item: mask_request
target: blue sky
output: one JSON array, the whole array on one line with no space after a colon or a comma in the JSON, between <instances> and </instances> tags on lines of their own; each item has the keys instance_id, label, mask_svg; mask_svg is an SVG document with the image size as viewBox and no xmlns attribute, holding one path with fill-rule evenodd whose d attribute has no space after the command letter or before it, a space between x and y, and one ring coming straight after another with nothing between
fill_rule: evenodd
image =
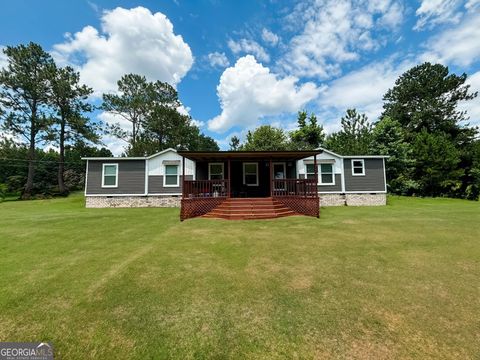
<instances>
[{"instance_id":1,"label":"blue sky","mask_svg":"<svg viewBox=\"0 0 480 360\"><path fill-rule=\"evenodd\" d=\"M381 111L382 96L400 74L409 68L424 61L441 62L457 73L467 72L473 89L480 89L480 0L436 0L411 1L391 0L360 1L304 0L293 2L280 0L262 1L176 0L154 1L72 1L50 0L38 1L17 0L1 2L0 10L0 47L35 41L51 53L60 64L74 65L80 72L83 81L95 89L97 98L105 91L115 91L115 81L123 74L130 72L143 74L152 80L168 81L177 87L184 108L200 126L203 132L214 137L224 149L232 135L244 136L247 130L262 124L272 124L289 130L295 127L296 112L301 109L315 112L329 133L338 129L340 118L347 108L356 107L375 121ZM480 100L476 100L461 106L468 110L472 123L480 124ZM111 138L105 138L105 143L117 154L121 152L123 144ZM96 113L103 121L112 122L118 121L109 114ZM0 65L6 60L0 57Z\"/></svg>"}]
</instances>

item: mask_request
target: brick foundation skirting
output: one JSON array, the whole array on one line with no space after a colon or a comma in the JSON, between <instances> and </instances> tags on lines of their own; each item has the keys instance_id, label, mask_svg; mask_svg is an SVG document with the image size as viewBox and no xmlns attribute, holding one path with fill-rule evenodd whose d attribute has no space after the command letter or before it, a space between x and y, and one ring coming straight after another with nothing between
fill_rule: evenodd
<instances>
[{"instance_id":1,"label":"brick foundation skirting","mask_svg":"<svg viewBox=\"0 0 480 360\"><path fill-rule=\"evenodd\" d=\"M117 207L122 208L149 207L180 207L181 197L167 196L117 196L113 197L101 196L86 196L86 208L113 208Z\"/></svg>"}]
</instances>

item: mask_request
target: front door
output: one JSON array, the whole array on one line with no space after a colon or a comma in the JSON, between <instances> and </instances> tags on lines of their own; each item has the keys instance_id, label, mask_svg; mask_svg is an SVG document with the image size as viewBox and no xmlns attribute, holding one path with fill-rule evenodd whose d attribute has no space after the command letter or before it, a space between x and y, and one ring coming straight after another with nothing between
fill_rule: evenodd
<instances>
[{"instance_id":1,"label":"front door","mask_svg":"<svg viewBox=\"0 0 480 360\"><path fill-rule=\"evenodd\" d=\"M286 178L286 166L285 162L276 162L278 163L273 163L273 178L276 180L281 180ZM275 181L275 190L285 190L285 182Z\"/></svg>"}]
</instances>

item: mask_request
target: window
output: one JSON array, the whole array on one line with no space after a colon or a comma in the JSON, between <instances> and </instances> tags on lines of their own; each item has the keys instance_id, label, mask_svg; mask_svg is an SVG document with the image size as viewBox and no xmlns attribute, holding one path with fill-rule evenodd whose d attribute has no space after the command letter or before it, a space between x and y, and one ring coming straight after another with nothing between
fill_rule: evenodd
<instances>
[{"instance_id":1,"label":"window","mask_svg":"<svg viewBox=\"0 0 480 360\"><path fill-rule=\"evenodd\" d=\"M209 163L209 180L223 180L224 178L224 164L222 163Z\"/></svg>"},{"instance_id":2,"label":"window","mask_svg":"<svg viewBox=\"0 0 480 360\"><path fill-rule=\"evenodd\" d=\"M333 164L320 164L319 166L318 179L318 183L321 185L335 185L335 180ZM307 164L306 166L307 178L311 178L310 179L315 177L315 171L314 164Z\"/></svg>"},{"instance_id":3,"label":"window","mask_svg":"<svg viewBox=\"0 0 480 360\"><path fill-rule=\"evenodd\" d=\"M164 184L165 187L174 187L179 186L179 180L178 165L165 165L165 169Z\"/></svg>"},{"instance_id":4,"label":"window","mask_svg":"<svg viewBox=\"0 0 480 360\"><path fill-rule=\"evenodd\" d=\"M352 167L352 176L363 176L365 175L365 171L364 160L362 159L352 159L352 163L351 161Z\"/></svg>"},{"instance_id":5,"label":"window","mask_svg":"<svg viewBox=\"0 0 480 360\"><path fill-rule=\"evenodd\" d=\"M243 163L243 181L244 185L251 186L258 186L258 163Z\"/></svg>"},{"instance_id":6,"label":"window","mask_svg":"<svg viewBox=\"0 0 480 360\"><path fill-rule=\"evenodd\" d=\"M113 188L118 186L118 164L103 164L102 171L102 187L109 188Z\"/></svg>"}]
</instances>

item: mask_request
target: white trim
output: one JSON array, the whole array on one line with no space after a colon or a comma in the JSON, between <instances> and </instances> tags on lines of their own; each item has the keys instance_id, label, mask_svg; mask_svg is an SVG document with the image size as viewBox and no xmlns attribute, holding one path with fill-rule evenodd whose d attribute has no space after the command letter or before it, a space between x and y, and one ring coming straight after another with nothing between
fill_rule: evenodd
<instances>
[{"instance_id":1,"label":"white trim","mask_svg":"<svg viewBox=\"0 0 480 360\"><path fill-rule=\"evenodd\" d=\"M342 191L344 192L338 191L320 191L317 193L322 194L383 194L387 192L385 191Z\"/></svg>"},{"instance_id":2,"label":"white trim","mask_svg":"<svg viewBox=\"0 0 480 360\"><path fill-rule=\"evenodd\" d=\"M89 164L87 159L86 163L86 167L85 184L84 194L86 197L87 193L88 177L88 166Z\"/></svg>"},{"instance_id":3,"label":"white trim","mask_svg":"<svg viewBox=\"0 0 480 360\"><path fill-rule=\"evenodd\" d=\"M345 192L345 175L344 160L345 159L341 158L341 191L344 192Z\"/></svg>"},{"instance_id":4,"label":"white trim","mask_svg":"<svg viewBox=\"0 0 480 360\"><path fill-rule=\"evenodd\" d=\"M213 165L221 165L222 167L222 180L226 179L225 178L224 169L224 163L222 162L209 162L208 165L208 179L212 181L211 176L210 166Z\"/></svg>"},{"instance_id":5,"label":"white trim","mask_svg":"<svg viewBox=\"0 0 480 360\"><path fill-rule=\"evenodd\" d=\"M379 159L384 158L382 159L389 158L389 156L381 155L347 155L342 157L347 159L360 158L370 158Z\"/></svg>"},{"instance_id":6,"label":"white trim","mask_svg":"<svg viewBox=\"0 0 480 360\"><path fill-rule=\"evenodd\" d=\"M328 150L322 147L319 147L315 150L322 150L322 151L335 156L338 157L342 158L343 156L333 152L333 151Z\"/></svg>"},{"instance_id":7,"label":"white trim","mask_svg":"<svg viewBox=\"0 0 480 360\"><path fill-rule=\"evenodd\" d=\"M179 176L180 178L179 169L179 165L167 164L166 164L162 166L164 166L163 185L163 187L179 187L180 185ZM172 176L171 174L167 175L166 168L168 166L174 166L177 168L177 172L176 177L177 181L176 184L166 184L166 177L168 176Z\"/></svg>"},{"instance_id":8,"label":"white trim","mask_svg":"<svg viewBox=\"0 0 480 360\"><path fill-rule=\"evenodd\" d=\"M177 152L178 151L172 148L168 148L168 149L163 150L152 155L145 157L84 157L80 159L83 160L143 160L147 159L147 160L162 154L169 151Z\"/></svg>"},{"instance_id":9,"label":"white trim","mask_svg":"<svg viewBox=\"0 0 480 360\"><path fill-rule=\"evenodd\" d=\"M259 186L259 177L258 162L244 162L242 163L243 173L243 185L250 186ZM255 184L246 184L246 180L245 179L246 175L245 170L245 165L255 165L256 169L256 180ZM270 171L272 171L271 168ZM253 174L248 174L251 175Z\"/></svg>"},{"instance_id":10,"label":"white trim","mask_svg":"<svg viewBox=\"0 0 480 360\"><path fill-rule=\"evenodd\" d=\"M387 192L386 174L386 170L385 159L384 157L383 162L384 178L385 192Z\"/></svg>"},{"instance_id":11,"label":"white trim","mask_svg":"<svg viewBox=\"0 0 480 360\"><path fill-rule=\"evenodd\" d=\"M148 193L148 178L149 174L148 167L148 162L145 158L145 187L144 192L147 193Z\"/></svg>"},{"instance_id":12,"label":"white trim","mask_svg":"<svg viewBox=\"0 0 480 360\"><path fill-rule=\"evenodd\" d=\"M102 188L118 188L118 172L119 164L117 163L103 163L102 166ZM113 164L116 168L115 181L115 185L105 185L105 181L104 183L105 177L105 166L112 166Z\"/></svg>"},{"instance_id":13,"label":"white trim","mask_svg":"<svg viewBox=\"0 0 480 360\"><path fill-rule=\"evenodd\" d=\"M354 158L352 158L351 161L351 168L352 176L365 176L365 163L364 159ZM362 164L362 173L354 173L354 162L356 161L360 161Z\"/></svg>"},{"instance_id":14,"label":"white trim","mask_svg":"<svg viewBox=\"0 0 480 360\"><path fill-rule=\"evenodd\" d=\"M176 196L180 196L183 194L181 193L150 193L145 196L163 196L167 195Z\"/></svg>"}]
</instances>

